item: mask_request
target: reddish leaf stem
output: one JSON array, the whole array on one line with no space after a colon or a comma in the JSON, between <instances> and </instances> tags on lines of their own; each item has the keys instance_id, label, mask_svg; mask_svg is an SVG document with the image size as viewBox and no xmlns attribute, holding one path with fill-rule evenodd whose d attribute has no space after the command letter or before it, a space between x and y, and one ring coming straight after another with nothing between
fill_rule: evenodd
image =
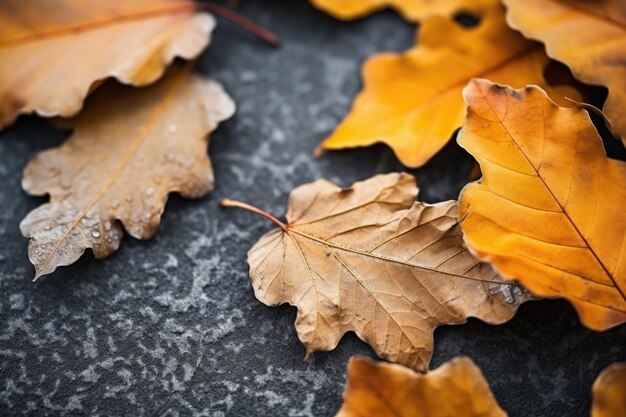
<instances>
[{"instance_id":1,"label":"reddish leaf stem","mask_svg":"<svg viewBox=\"0 0 626 417\"><path fill-rule=\"evenodd\" d=\"M227 208L240 208L252 212L261 216L271 221L281 228L282 230L287 231L289 227L284 223L272 215L260 209L246 203L229 199L223 199L219 201L221 206Z\"/></svg>"},{"instance_id":2,"label":"reddish leaf stem","mask_svg":"<svg viewBox=\"0 0 626 417\"><path fill-rule=\"evenodd\" d=\"M209 2L201 2L198 7L209 11L230 21L244 30L254 35L270 45L275 47L280 44L280 38L272 32L260 26L231 9L226 7Z\"/></svg>"}]
</instances>

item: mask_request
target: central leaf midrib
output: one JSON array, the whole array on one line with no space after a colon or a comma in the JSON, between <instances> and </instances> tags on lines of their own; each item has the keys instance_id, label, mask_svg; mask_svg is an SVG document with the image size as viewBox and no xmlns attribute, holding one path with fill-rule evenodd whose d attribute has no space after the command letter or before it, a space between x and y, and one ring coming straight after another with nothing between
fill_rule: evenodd
<instances>
[{"instance_id":1,"label":"central leaf midrib","mask_svg":"<svg viewBox=\"0 0 626 417\"><path fill-rule=\"evenodd\" d=\"M321 244L325 246L334 248L366 257L399 264L407 267L421 269L427 271L446 275L468 280L489 283L505 285L517 286L517 284L513 282L487 280L469 277L461 274L443 271L438 269L414 264L372 253L366 252L362 250L337 244L337 243L327 241L323 239L298 230L294 228L289 228L287 232L292 232L306 238Z\"/></svg>"}]
</instances>

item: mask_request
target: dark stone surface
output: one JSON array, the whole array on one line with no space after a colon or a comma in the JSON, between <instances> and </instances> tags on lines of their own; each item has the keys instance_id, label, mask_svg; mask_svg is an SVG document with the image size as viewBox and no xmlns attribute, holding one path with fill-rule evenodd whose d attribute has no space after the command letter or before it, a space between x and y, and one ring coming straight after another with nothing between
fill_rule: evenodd
<instances>
[{"instance_id":1,"label":"dark stone surface","mask_svg":"<svg viewBox=\"0 0 626 417\"><path fill-rule=\"evenodd\" d=\"M120 250L106 261L95 261L89 253L71 267L63 268L37 285L31 283L33 270L27 259L27 241L19 234L18 221L44 200L27 197L20 189L20 172L33 153L59 144L65 137L37 117L23 118L0 136L0 415L179 416L332 416L340 405L347 360L353 354L373 355L370 349L350 333L333 352L315 354L307 363L294 329L295 310L291 307L269 308L255 300L247 278L246 251L271 225L262 219L243 212L221 210L216 202L224 196L246 200L279 215L284 212L287 195L294 186L323 177L344 185L377 173L402 169L389 150L383 147L311 157L312 150L343 116L360 84L358 73L361 60L379 50L402 50L412 43L414 30L389 11L355 23L340 23L312 9L305 0L242 1L242 12L283 36L283 48L271 50L226 22L219 26L212 47L199 59L199 70L222 81L238 103L238 113L215 134L210 152L216 168L217 187L209 197L194 201L171 197L157 237L145 243L126 237ZM564 301L544 301L525 304L510 323L493 327L473 319L463 326L447 326L436 330L436 348L432 368L461 353L470 356L482 369L501 405L514 417L589 416L591 384L601 369L615 361L626 360L626 327L598 334L581 327L572 308ZM467 179L473 161L453 143L417 174L424 199L432 202L456 197ZM612 154L619 154L619 144L611 142Z\"/></svg>"}]
</instances>

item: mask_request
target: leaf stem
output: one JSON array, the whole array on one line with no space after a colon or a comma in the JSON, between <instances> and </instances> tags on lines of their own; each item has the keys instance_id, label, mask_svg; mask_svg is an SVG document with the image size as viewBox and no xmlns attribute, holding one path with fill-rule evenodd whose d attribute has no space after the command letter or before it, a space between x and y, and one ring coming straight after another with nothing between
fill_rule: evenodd
<instances>
[{"instance_id":1,"label":"leaf stem","mask_svg":"<svg viewBox=\"0 0 626 417\"><path fill-rule=\"evenodd\" d=\"M249 19L229 8L210 2L202 2L197 6L201 9L205 9L228 20L242 29L252 34L265 42L271 46L276 47L280 44L280 38L272 32L258 25Z\"/></svg>"},{"instance_id":2,"label":"leaf stem","mask_svg":"<svg viewBox=\"0 0 626 417\"><path fill-rule=\"evenodd\" d=\"M252 212L261 216L271 221L281 228L284 232L288 230L288 226L284 223L272 215L258 208L246 203L234 200L228 199L220 199L220 205L225 208L240 208Z\"/></svg>"}]
</instances>

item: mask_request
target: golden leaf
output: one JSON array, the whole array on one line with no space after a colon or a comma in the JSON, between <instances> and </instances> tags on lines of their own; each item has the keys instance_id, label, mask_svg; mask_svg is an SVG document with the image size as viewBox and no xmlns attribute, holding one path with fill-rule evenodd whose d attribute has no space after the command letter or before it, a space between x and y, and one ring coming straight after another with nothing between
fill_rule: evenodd
<instances>
[{"instance_id":1,"label":"golden leaf","mask_svg":"<svg viewBox=\"0 0 626 417\"><path fill-rule=\"evenodd\" d=\"M591 417L623 417L626 410L626 363L616 363L603 370L594 383L593 388L593 401Z\"/></svg>"},{"instance_id":2,"label":"golden leaf","mask_svg":"<svg viewBox=\"0 0 626 417\"><path fill-rule=\"evenodd\" d=\"M74 129L73 135L62 146L40 153L26 166L22 186L31 195L51 195L50 202L29 213L21 224L22 234L30 238L29 256L36 269L36 277L53 272L57 267L71 264L79 258L86 248L91 248L97 258L104 258L118 249L123 232L121 222L128 233L139 240L155 235L169 192L177 192L186 197L201 197L213 188L213 172L207 154L207 134L216 128L219 122L231 116L235 105L219 84L190 72L190 67L175 66L160 82L139 90L113 83L95 93L79 116L70 122Z\"/></svg>"},{"instance_id":3,"label":"golden leaf","mask_svg":"<svg viewBox=\"0 0 626 417\"><path fill-rule=\"evenodd\" d=\"M571 87L550 87L544 79L543 72L549 61L541 45L527 40L507 27L502 6L496 5L483 10L481 23L477 28L466 29L443 17L432 17L421 26L418 45L403 54L385 53L369 59L363 67L364 90L355 98L351 111L331 135L319 146L324 149L340 149L367 146L381 142L390 146L403 164L410 167L421 167L448 142L454 131L462 125L467 110L461 94L462 89L472 77L485 77L496 81L521 87L531 82L547 88L551 96L565 104L564 97L580 100L579 94Z\"/></svg>"},{"instance_id":4,"label":"golden leaf","mask_svg":"<svg viewBox=\"0 0 626 417\"><path fill-rule=\"evenodd\" d=\"M248 253L251 281L256 297L265 304L272 306L288 303L298 307L296 330L308 353L334 349L345 332L352 331L371 346L379 356L420 370L427 369L433 350L433 331L440 324L463 324L469 315L491 323L501 323L511 318L520 304L529 297L524 290L503 280L486 264L480 263L464 248L457 220L457 204L454 200L433 205L416 202L417 188L414 178L407 174L389 174L376 176L344 190L322 179L302 186L291 192L287 215L287 225L251 206L227 200L222 205L247 208L271 219L281 227L264 235Z\"/></svg>"},{"instance_id":5,"label":"golden leaf","mask_svg":"<svg viewBox=\"0 0 626 417\"><path fill-rule=\"evenodd\" d=\"M626 79L626 0L503 0L508 8L507 18L512 27L521 31L525 36L545 43L548 55L568 65L576 77L587 83L606 86L610 90L603 110L614 132L626 145L626 89L623 84Z\"/></svg>"},{"instance_id":6,"label":"golden leaf","mask_svg":"<svg viewBox=\"0 0 626 417\"><path fill-rule=\"evenodd\" d=\"M463 357L456 358L431 371L424 375L416 373L402 366L380 362L373 362L364 358L352 357L348 366L348 381L343 395L344 402L336 417L506 417L506 413L500 408L480 370L470 359Z\"/></svg>"},{"instance_id":7,"label":"golden leaf","mask_svg":"<svg viewBox=\"0 0 626 417\"><path fill-rule=\"evenodd\" d=\"M462 227L467 245L479 258L491 262L504 276L520 280L529 290L541 296L566 298L575 306L583 323L592 329L603 330L626 321L626 218L624 211L626 204L626 163L607 158L600 138L583 107L563 108L553 103L542 90L534 86L519 90L503 87L485 80L472 80L463 92L469 107L467 120L458 137L458 143L479 161L484 177L480 182L468 185L462 192L460 199Z\"/></svg>"},{"instance_id":8,"label":"golden leaf","mask_svg":"<svg viewBox=\"0 0 626 417\"><path fill-rule=\"evenodd\" d=\"M404 17L408 21L415 22L429 17L435 15L446 15L464 11L479 4L495 4L498 0L438 0L434 1L430 0L310 0L314 6L340 20L351 20L363 17L377 11L390 7L394 9Z\"/></svg>"},{"instance_id":9,"label":"golden leaf","mask_svg":"<svg viewBox=\"0 0 626 417\"><path fill-rule=\"evenodd\" d=\"M101 4L83 2L75 0L11 0L0 2L0 116L0 127L10 124L19 114L35 112L44 116L70 116L79 112L86 94L104 79L112 76L124 84L143 85L153 82L161 76L166 66L177 56L188 59L197 56L206 46L215 23L213 17L204 13L195 13L193 1L163 0L142 1L132 0L110 0Z\"/></svg>"}]
</instances>

